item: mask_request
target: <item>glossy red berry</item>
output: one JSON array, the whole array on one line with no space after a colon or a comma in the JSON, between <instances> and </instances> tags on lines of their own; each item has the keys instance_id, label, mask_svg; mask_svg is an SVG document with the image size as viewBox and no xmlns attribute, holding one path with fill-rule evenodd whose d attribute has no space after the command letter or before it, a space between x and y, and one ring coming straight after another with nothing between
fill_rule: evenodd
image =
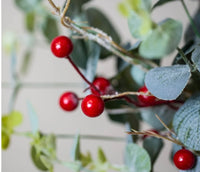
<instances>
[{"instance_id":1,"label":"glossy red berry","mask_svg":"<svg viewBox=\"0 0 200 172\"><path fill-rule=\"evenodd\" d=\"M195 164L196 159L193 153L190 151L186 149L182 149L178 151L177 151L174 156L173 159L175 165L178 169L183 170L188 170L192 168Z\"/></svg>"},{"instance_id":2,"label":"glossy red berry","mask_svg":"<svg viewBox=\"0 0 200 172\"><path fill-rule=\"evenodd\" d=\"M91 87L91 92L94 94L99 96L102 95L108 94L111 88L111 86L110 82L106 79L102 77L99 77L95 78L95 79L92 84L98 89L96 90L95 88Z\"/></svg>"},{"instance_id":3,"label":"glossy red berry","mask_svg":"<svg viewBox=\"0 0 200 172\"><path fill-rule=\"evenodd\" d=\"M155 132L153 133L158 134L160 133L158 131L154 129L151 129L147 131ZM148 138L146 137L151 137L148 135L144 135L143 134L142 139Z\"/></svg>"},{"instance_id":4,"label":"glossy red berry","mask_svg":"<svg viewBox=\"0 0 200 172\"><path fill-rule=\"evenodd\" d=\"M96 117L100 115L104 110L104 102L101 98L101 97L98 96L93 94L91 94L87 96L83 99L81 106L83 112L86 116L91 117Z\"/></svg>"},{"instance_id":5,"label":"glossy red berry","mask_svg":"<svg viewBox=\"0 0 200 172\"><path fill-rule=\"evenodd\" d=\"M62 94L59 100L60 107L64 110L67 111L73 111L78 106L79 100L76 94L72 92L66 92Z\"/></svg>"},{"instance_id":6,"label":"glossy red berry","mask_svg":"<svg viewBox=\"0 0 200 172\"><path fill-rule=\"evenodd\" d=\"M54 38L52 42L51 43L51 50L53 54L57 57L61 58L68 57L70 53L71 53L73 49L73 45L71 41L68 37L64 36L59 36L55 38Z\"/></svg>"}]
</instances>

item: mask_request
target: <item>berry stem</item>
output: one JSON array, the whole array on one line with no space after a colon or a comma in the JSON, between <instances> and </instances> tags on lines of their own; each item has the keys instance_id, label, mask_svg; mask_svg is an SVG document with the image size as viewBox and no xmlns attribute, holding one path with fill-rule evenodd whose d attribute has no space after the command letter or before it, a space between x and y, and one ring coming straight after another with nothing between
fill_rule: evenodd
<instances>
[{"instance_id":1,"label":"berry stem","mask_svg":"<svg viewBox=\"0 0 200 172\"><path fill-rule=\"evenodd\" d=\"M94 88L96 91L100 92L88 79L84 76L76 65L71 59L70 57L66 57L66 59L68 59L71 64L77 72L82 78L89 86Z\"/></svg>"}]
</instances>

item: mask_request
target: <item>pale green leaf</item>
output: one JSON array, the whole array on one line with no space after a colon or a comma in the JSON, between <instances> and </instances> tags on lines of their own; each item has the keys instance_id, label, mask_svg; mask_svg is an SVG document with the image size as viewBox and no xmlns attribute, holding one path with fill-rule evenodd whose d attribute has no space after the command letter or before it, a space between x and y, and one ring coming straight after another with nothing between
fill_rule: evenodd
<instances>
[{"instance_id":1,"label":"pale green leaf","mask_svg":"<svg viewBox=\"0 0 200 172\"><path fill-rule=\"evenodd\" d=\"M157 26L145 40L141 43L139 50L139 52L143 57L151 59L157 59L161 58L175 50L179 43L182 35L182 24L178 21L171 19L167 19L161 23Z\"/></svg>"}]
</instances>

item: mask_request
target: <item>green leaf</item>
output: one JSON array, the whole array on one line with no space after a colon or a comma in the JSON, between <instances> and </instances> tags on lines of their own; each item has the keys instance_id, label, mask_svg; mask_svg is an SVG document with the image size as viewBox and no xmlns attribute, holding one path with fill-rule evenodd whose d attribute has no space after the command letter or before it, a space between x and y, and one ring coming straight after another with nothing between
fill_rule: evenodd
<instances>
[{"instance_id":1,"label":"green leaf","mask_svg":"<svg viewBox=\"0 0 200 172\"><path fill-rule=\"evenodd\" d=\"M12 130L13 128L21 124L23 119L22 114L20 112L16 111L12 111L11 113L6 115L2 116L2 125L4 128Z\"/></svg>"},{"instance_id":2,"label":"green leaf","mask_svg":"<svg viewBox=\"0 0 200 172\"><path fill-rule=\"evenodd\" d=\"M50 15L47 15L44 19L42 26L42 30L43 34L49 43L57 36L59 35L59 32L57 24L57 20Z\"/></svg>"},{"instance_id":3,"label":"green leaf","mask_svg":"<svg viewBox=\"0 0 200 172\"><path fill-rule=\"evenodd\" d=\"M172 109L166 105L161 105L163 106L157 106L141 108L138 110L140 110L142 119L149 124L154 128L158 130L160 130L165 129L163 125L161 123L156 117L155 114L157 114L163 122L167 125L168 125L172 122L175 112L176 111Z\"/></svg>"},{"instance_id":4,"label":"green leaf","mask_svg":"<svg viewBox=\"0 0 200 172\"><path fill-rule=\"evenodd\" d=\"M153 69L148 72L147 73L145 77L145 84L150 92L155 96L160 99L167 100L172 100L177 98L181 93L187 84L188 81L191 75L189 66L187 65L172 65L174 66L164 67L158 67Z\"/></svg>"},{"instance_id":5,"label":"green leaf","mask_svg":"<svg viewBox=\"0 0 200 172\"><path fill-rule=\"evenodd\" d=\"M97 66L100 55L100 53L101 47L97 44L95 42L89 41L88 44L89 44L88 47L88 54L87 65L85 73L85 77L91 82L94 80L96 73Z\"/></svg>"},{"instance_id":6,"label":"green leaf","mask_svg":"<svg viewBox=\"0 0 200 172\"><path fill-rule=\"evenodd\" d=\"M71 150L71 160L73 161L80 160L81 159L80 144L80 136L78 133L75 137L72 149Z\"/></svg>"},{"instance_id":7,"label":"green leaf","mask_svg":"<svg viewBox=\"0 0 200 172\"><path fill-rule=\"evenodd\" d=\"M184 145L190 149L197 150L195 151L200 151L200 107L200 96L199 94L197 95L192 97L185 102L176 113L173 120L173 124L174 130L177 135L178 138Z\"/></svg>"},{"instance_id":8,"label":"green leaf","mask_svg":"<svg viewBox=\"0 0 200 172\"><path fill-rule=\"evenodd\" d=\"M107 159L102 149L102 148L99 147L98 150L98 155L97 153L98 157L97 155L97 160L99 163L103 163L107 162Z\"/></svg>"},{"instance_id":9,"label":"green leaf","mask_svg":"<svg viewBox=\"0 0 200 172\"><path fill-rule=\"evenodd\" d=\"M130 172L150 172L151 168L151 163L150 158L148 154L145 149L142 148L136 144L129 144L126 146L125 155L125 165L126 165L128 169L127 171Z\"/></svg>"},{"instance_id":10,"label":"green leaf","mask_svg":"<svg viewBox=\"0 0 200 172\"><path fill-rule=\"evenodd\" d=\"M70 5L68 10L66 14L68 16L70 16L70 18L74 19L80 16L81 14L82 16L83 5L86 3L90 1L91 0L72 0L74 1L70 1ZM65 3L66 4L68 0L66 0Z\"/></svg>"},{"instance_id":11,"label":"green leaf","mask_svg":"<svg viewBox=\"0 0 200 172\"><path fill-rule=\"evenodd\" d=\"M54 170L53 169L53 165L51 161L45 156L41 155L40 158L44 166L50 171Z\"/></svg>"},{"instance_id":12,"label":"green leaf","mask_svg":"<svg viewBox=\"0 0 200 172\"><path fill-rule=\"evenodd\" d=\"M32 133L34 133L38 132L39 126L38 118L36 113L35 110L30 102L27 103L27 104L29 119L30 117L31 127Z\"/></svg>"},{"instance_id":13,"label":"green leaf","mask_svg":"<svg viewBox=\"0 0 200 172\"><path fill-rule=\"evenodd\" d=\"M26 28L29 32L33 32L34 31L35 21L35 13L36 12L32 11L25 14L25 22Z\"/></svg>"},{"instance_id":14,"label":"green leaf","mask_svg":"<svg viewBox=\"0 0 200 172\"><path fill-rule=\"evenodd\" d=\"M27 13L34 10L34 8L42 1L40 0L15 0L15 3L17 6L18 7L24 12Z\"/></svg>"},{"instance_id":15,"label":"green leaf","mask_svg":"<svg viewBox=\"0 0 200 172\"><path fill-rule=\"evenodd\" d=\"M1 135L2 133L1 138L1 145L3 150L7 149L9 145L10 141L10 134L9 134L4 130L2 128L2 132Z\"/></svg>"},{"instance_id":16,"label":"green leaf","mask_svg":"<svg viewBox=\"0 0 200 172\"><path fill-rule=\"evenodd\" d=\"M148 137L144 139L143 146L148 153L151 159L151 161L152 165L153 165L157 158L159 154L162 149L163 145L163 141L160 139L153 137Z\"/></svg>"},{"instance_id":17,"label":"green leaf","mask_svg":"<svg viewBox=\"0 0 200 172\"><path fill-rule=\"evenodd\" d=\"M34 164L38 169L45 171L49 170L48 169L42 161L41 159L41 155L37 153L36 147L34 146L32 146L31 149L31 157Z\"/></svg>"},{"instance_id":18,"label":"green leaf","mask_svg":"<svg viewBox=\"0 0 200 172\"><path fill-rule=\"evenodd\" d=\"M140 46L139 51L141 55L142 56L146 58L153 59L157 59L161 58L170 53L175 49L180 41L182 34L182 24L178 21L171 19L167 19L161 23L156 27L146 39L142 42Z\"/></svg>"},{"instance_id":19,"label":"green leaf","mask_svg":"<svg viewBox=\"0 0 200 172\"><path fill-rule=\"evenodd\" d=\"M72 39L73 45L75 46L73 46L74 48L71 54L71 56L70 56L74 63L79 67L83 69L86 69L88 56L87 55L87 47L86 42L85 40L77 39Z\"/></svg>"},{"instance_id":20,"label":"green leaf","mask_svg":"<svg viewBox=\"0 0 200 172\"><path fill-rule=\"evenodd\" d=\"M91 163L92 162L92 158L90 152L86 152L88 153L85 155L81 153L81 158L80 159L83 167L84 167Z\"/></svg>"},{"instance_id":21,"label":"green leaf","mask_svg":"<svg viewBox=\"0 0 200 172\"><path fill-rule=\"evenodd\" d=\"M158 0L153 7L153 9L157 7L165 4L173 1L178 1L176 0Z\"/></svg>"},{"instance_id":22,"label":"green leaf","mask_svg":"<svg viewBox=\"0 0 200 172\"><path fill-rule=\"evenodd\" d=\"M111 36L114 41L118 43L120 42L120 38L115 28L109 20L105 15L104 13L103 13L99 10L95 8L89 8L84 12L86 12L87 18L89 22L89 24L93 27L98 28L102 30L110 36Z\"/></svg>"},{"instance_id":23,"label":"green leaf","mask_svg":"<svg viewBox=\"0 0 200 172\"><path fill-rule=\"evenodd\" d=\"M143 39L141 40L146 39L147 36L151 33L152 29L153 26L152 21L148 12L142 11L144 12L140 13L139 14L134 11L131 11L129 16L128 19L128 23L129 29L131 33L134 38Z\"/></svg>"},{"instance_id":24,"label":"green leaf","mask_svg":"<svg viewBox=\"0 0 200 172\"><path fill-rule=\"evenodd\" d=\"M200 45L197 45L197 46L192 53L192 60L194 64L200 73Z\"/></svg>"}]
</instances>

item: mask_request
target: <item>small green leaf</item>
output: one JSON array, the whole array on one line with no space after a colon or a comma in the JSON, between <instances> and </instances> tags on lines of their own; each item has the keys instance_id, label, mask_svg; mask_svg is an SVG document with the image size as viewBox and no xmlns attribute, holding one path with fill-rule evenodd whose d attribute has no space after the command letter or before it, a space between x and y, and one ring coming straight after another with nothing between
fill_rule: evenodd
<instances>
[{"instance_id":1,"label":"small green leaf","mask_svg":"<svg viewBox=\"0 0 200 172\"><path fill-rule=\"evenodd\" d=\"M159 155L159 154L162 149L163 145L163 141L160 139L153 137L148 137L144 139L143 146L148 153L151 159L152 165L153 165Z\"/></svg>"},{"instance_id":2,"label":"small green leaf","mask_svg":"<svg viewBox=\"0 0 200 172\"><path fill-rule=\"evenodd\" d=\"M194 64L200 73L200 45L197 45L193 52L192 53L192 60Z\"/></svg>"},{"instance_id":3,"label":"small green leaf","mask_svg":"<svg viewBox=\"0 0 200 172\"><path fill-rule=\"evenodd\" d=\"M76 161L76 160L80 160L81 159L80 144L80 136L78 133L75 137L72 149L71 150L71 160Z\"/></svg>"},{"instance_id":4,"label":"small green leaf","mask_svg":"<svg viewBox=\"0 0 200 172\"><path fill-rule=\"evenodd\" d=\"M157 114L162 121L167 125L168 125L172 122L175 112L176 111L166 105L161 105L163 106L158 106L150 107L140 108L141 116L143 120L149 124L154 128L158 130L160 130L165 129L163 125L161 123L156 117L155 114Z\"/></svg>"},{"instance_id":5,"label":"small green leaf","mask_svg":"<svg viewBox=\"0 0 200 172\"><path fill-rule=\"evenodd\" d=\"M19 7L22 11L27 13L34 10L34 8L42 1L40 0L15 0L15 5L16 3L17 7Z\"/></svg>"},{"instance_id":6,"label":"small green leaf","mask_svg":"<svg viewBox=\"0 0 200 172\"><path fill-rule=\"evenodd\" d=\"M29 32L33 32L34 31L35 21L35 12L33 11L30 12L25 15L25 20L26 28Z\"/></svg>"},{"instance_id":7,"label":"small green leaf","mask_svg":"<svg viewBox=\"0 0 200 172\"><path fill-rule=\"evenodd\" d=\"M143 13L139 13L139 14L134 11L131 11L129 16L128 19L128 23L129 29L131 33L134 38L143 39L141 40L146 39L147 36L151 33L153 25L152 21L148 12L144 11Z\"/></svg>"},{"instance_id":8,"label":"small green leaf","mask_svg":"<svg viewBox=\"0 0 200 172\"><path fill-rule=\"evenodd\" d=\"M82 154L81 153L81 158L80 159L83 167L84 167L91 163L92 162L92 158L90 152L86 152L88 153L86 155Z\"/></svg>"},{"instance_id":9,"label":"small green leaf","mask_svg":"<svg viewBox=\"0 0 200 172\"><path fill-rule=\"evenodd\" d=\"M4 128L11 129L11 130L15 127L21 124L23 119L22 114L20 112L16 111L12 111L11 113L6 115L2 116L2 125Z\"/></svg>"},{"instance_id":10,"label":"small green leaf","mask_svg":"<svg viewBox=\"0 0 200 172\"><path fill-rule=\"evenodd\" d=\"M145 77L145 84L150 92L155 96L160 99L167 100L172 100L177 98L181 93L187 84L189 79L191 75L189 66L187 65L172 65L174 66L164 67L158 67L153 69L148 72L147 73Z\"/></svg>"},{"instance_id":11,"label":"small green leaf","mask_svg":"<svg viewBox=\"0 0 200 172\"><path fill-rule=\"evenodd\" d=\"M179 109L176 113L173 120L173 124L174 130L177 135L178 139L187 147L190 149L198 151L200 151L200 107L200 96L199 94L197 95L192 97L185 102Z\"/></svg>"},{"instance_id":12,"label":"small green leaf","mask_svg":"<svg viewBox=\"0 0 200 172\"><path fill-rule=\"evenodd\" d=\"M7 132L2 129L2 132L1 135L2 133L1 138L1 145L3 150L7 149L9 145L10 141L10 136L11 135L7 134Z\"/></svg>"},{"instance_id":13,"label":"small green leaf","mask_svg":"<svg viewBox=\"0 0 200 172\"><path fill-rule=\"evenodd\" d=\"M102 148L99 147L98 150L98 155L97 160L99 163L103 163L107 162L107 159L102 149Z\"/></svg>"},{"instance_id":14,"label":"small green leaf","mask_svg":"<svg viewBox=\"0 0 200 172\"><path fill-rule=\"evenodd\" d=\"M44 19L42 26L42 31L48 42L51 42L55 37L59 35L59 32L57 24L57 20L50 15L47 15Z\"/></svg>"},{"instance_id":15,"label":"small green leaf","mask_svg":"<svg viewBox=\"0 0 200 172\"><path fill-rule=\"evenodd\" d=\"M146 58L153 59L157 59L161 58L170 53L175 49L180 41L182 34L182 24L178 21L171 19L167 19L161 23L156 27L146 39L142 42L140 46L139 51L141 55L142 56Z\"/></svg>"},{"instance_id":16,"label":"small green leaf","mask_svg":"<svg viewBox=\"0 0 200 172\"><path fill-rule=\"evenodd\" d=\"M148 154L145 149L144 149L136 144L129 144L126 146L125 155L125 165L127 166L128 170L128 172L150 172L151 168L151 163L150 158Z\"/></svg>"},{"instance_id":17,"label":"small green leaf","mask_svg":"<svg viewBox=\"0 0 200 172\"><path fill-rule=\"evenodd\" d=\"M49 170L48 169L42 161L41 158L40 154L38 154L35 146L32 146L31 149L31 157L34 164L38 169L45 171Z\"/></svg>"}]
</instances>

